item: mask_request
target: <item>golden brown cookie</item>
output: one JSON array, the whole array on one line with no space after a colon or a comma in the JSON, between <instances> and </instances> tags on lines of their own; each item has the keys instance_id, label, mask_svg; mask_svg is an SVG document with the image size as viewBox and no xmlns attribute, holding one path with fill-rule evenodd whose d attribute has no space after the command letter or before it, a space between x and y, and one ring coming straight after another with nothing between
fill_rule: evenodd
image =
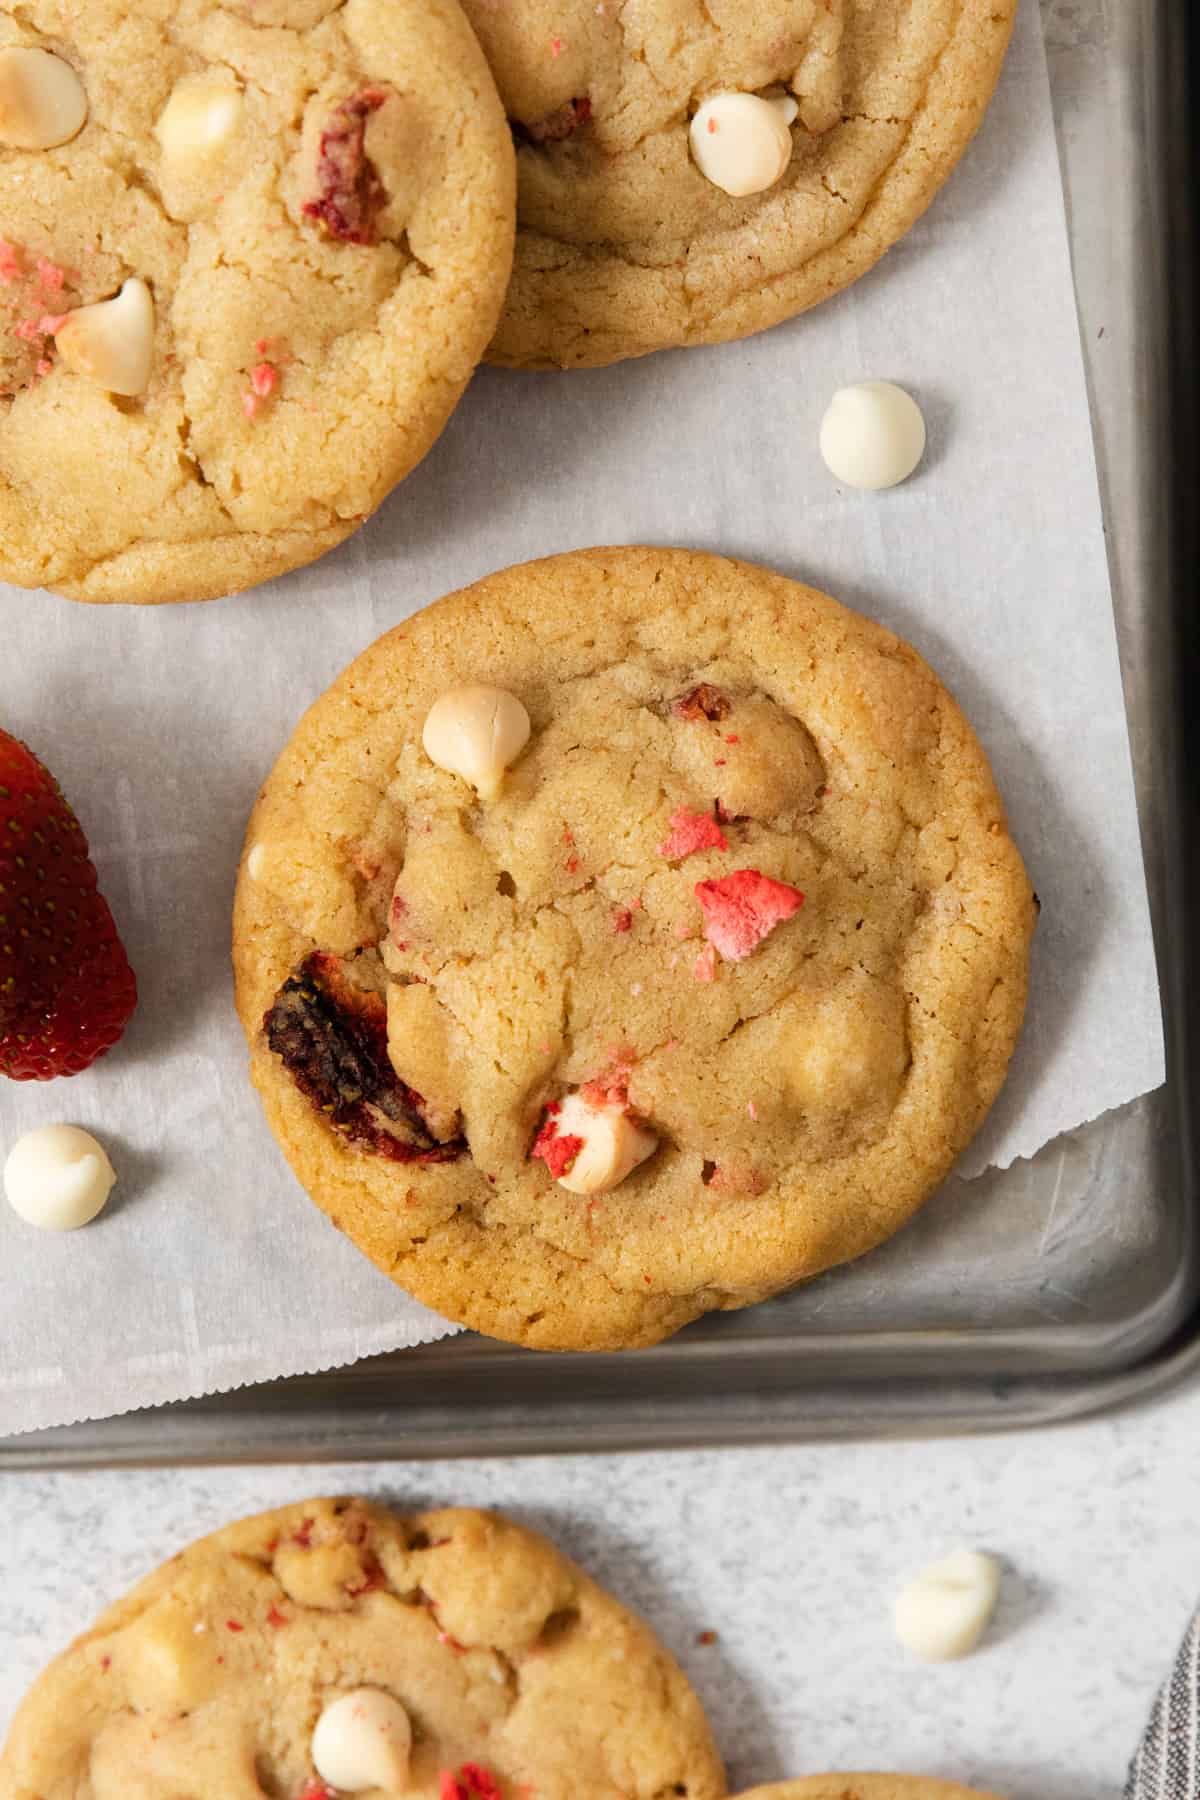
<instances>
[{"instance_id":1,"label":"golden brown cookie","mask_svg":"<svg viewBox=\"0 0 1200 1800\"><path fill-rule=\"evenodd\" d=\"M829 598L763 569L689 551L628 548L570 554L508 570L434 605L378 641L311 707L263 788L249 826L236 902L234 948L238 1003L267 1117L300 1180L336 1224L401 1285L457 1321L539 1348L610 1348L655 1342L707 1310L738 1308L866 1251L899 1228L946 1173L998 1093L1021 1024L1035 902L983 752L955 703L912 648ZM499 728L507 774L452 775L490 747ZM452 695L472 682L506 691L504 711Z\"/></svg>"},{"instance_id":2,"label":"golden brown cookie","mask_svg":"<svg viewBox=\"0 0 1200 1800\"><path fill-rule=\"evenodd\" d=\"M661 1800L666 1794L713 1800L726 1792L721 1766L698 1701L677 1665L642 1624L541 1537L493 1514L447 1509L403 1517L356 1499L320 1499L245 1519L192 1545L136 1587L45 1671L21 1705L0 1761L0 1800L141 1800L332 1799L331 1784L369 1788L421 1800L573 1800ZM314 1742L318 1720L350 1695L349 1718ZM371 1715L382 1707L388 1732L370 1732Z\"/></svg>"},{"instance_id":3,"label":"golden brown cookie","mask_svg":"<svg viewBox=\"0 0 1200 1800\"><path fill-rule=\"evenodd\" d=\"M510 270L515 197L511 137L486 64L455 0L79 0L30 0L0 16L0 579L92 601L160 602L208 598L245 588L317 557L349 535L431 448L493 332Z\"/></svg>"},{"instance_id":4,"label":"golden brown cookie","mask_svg":"<svg viewBox=\"0 0 1200 1800\"><path fill-rule=\"evenodd\" d=\"M931 1778L902 1775L874 1774L833 1774L800 1778L754 1789L739 1796L737 1800L1000 1800L996 1796Z\"/></svg>"},{"instance_id":5,"label":"golden brown cookie","mask_svg":"<svg viewBox=\"0 0 1200 1800\"><path fill-rule=\"evenodd\" d=\"M669 346L723 341L759 331L814 305L861 276L922 214L972 137L997 81L1017 0L645 0L527 0L521 7L463 0L490 60L518 142L519 225L513 287L490 357L507 365L568 367L606 363Z\"/></svg>"}]
</instances>

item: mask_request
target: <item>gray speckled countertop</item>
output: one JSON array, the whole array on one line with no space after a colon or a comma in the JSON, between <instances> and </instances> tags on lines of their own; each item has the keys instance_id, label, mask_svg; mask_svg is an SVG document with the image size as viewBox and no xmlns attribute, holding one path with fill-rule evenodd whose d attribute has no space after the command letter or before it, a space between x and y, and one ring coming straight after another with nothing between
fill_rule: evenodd
<instances>
[{"instance_id":1,"label":"gray speckled countertop","mask_svg":"<svg viewBox=\"0 0 1200 1800\"><path fill-rule=\"evenodd\" d=\"M1127 1760L1200 1588L1200 1535L1194 1526L1200 1387L1139 1412L1050 1432L984 1439L737 1452L303 1469L225 1470L5 1478L0 1588L4 1595L0 1729L38 1668L107 1601L188 1539L240 1514L319 1491L358 1489L409 1504L446 1501L498 1506L545 1530L652 1623L685 1664L711 1713L735 1786L831 1767L894 1767L972 1780L1018 1800L1118 1800ZM891 1637L890 1597L903 1574L961 1544L987 1547L1006 1561L1002 1606L985 1646L969 1661L932 1668L909 1662ZM719 1632L715 1646L696 1644L703 1629Z\"/></svg>"}]
</instances>

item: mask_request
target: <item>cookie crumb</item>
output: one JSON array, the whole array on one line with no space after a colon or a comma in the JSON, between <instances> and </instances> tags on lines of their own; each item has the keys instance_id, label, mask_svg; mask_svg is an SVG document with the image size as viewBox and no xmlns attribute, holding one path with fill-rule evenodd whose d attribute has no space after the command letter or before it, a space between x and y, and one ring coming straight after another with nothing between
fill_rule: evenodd
<instances>
[{"instance_id":1,"label":"cookie crumb","mask_svg":"<svg viewBox=\"0 0 1200 1800\"><path fill-rule=\"evenodd\" d=\"M706 1629L697 1633L695 1641L698 1645L705 1646L709 1646L718 1642L718 1634L716 1630L710 1629Z\"/></svg>"}]
</instances>

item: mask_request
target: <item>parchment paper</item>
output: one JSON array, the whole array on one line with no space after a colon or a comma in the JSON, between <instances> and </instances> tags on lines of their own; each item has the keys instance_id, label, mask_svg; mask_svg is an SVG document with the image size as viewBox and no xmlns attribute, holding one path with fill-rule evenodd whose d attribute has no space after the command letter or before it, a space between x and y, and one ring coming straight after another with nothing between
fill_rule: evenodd
<instances>
[{"instance_id":1,"label":"parchment paper","mask_svg":"<svg viewBox=\"0 0 1200 1800\"><path fill-rule=\"evenodd\" d=\"M256 789L302 710L377 634L445 591L507 563L585 544L648 541L724 550L779 567L884 620L928 656L964 705L986 744L1043 905L1028 1023L1007 1088L964 1168L1006 1164L1163 1080L1160 1016L1092 447L1038 12L1027 0L997 98L977 142L930 214L868 279L814 314L752 341L565 377L482 372L434 453L357 538L323 563L238 600L163 609L93 609L0 588L0 720L44 754L79 811L141 982L141 1007L122 1045L82 1078L41 1087L0 1082L0 1146L37 1123L66 1118L99 1131L121 1178L101 1221L69 1237L37 1234L0 1205L0 1434L324 1367L452 1329L399 1293L322 1220L286 1172L250 1091L228 973L229 906L243 828ZM817 424L835 386L874 375L900 380L920 397L930 428L930 453L918 479L881 497L839 491L817 456Z\"/></svg>"}]
</instances>

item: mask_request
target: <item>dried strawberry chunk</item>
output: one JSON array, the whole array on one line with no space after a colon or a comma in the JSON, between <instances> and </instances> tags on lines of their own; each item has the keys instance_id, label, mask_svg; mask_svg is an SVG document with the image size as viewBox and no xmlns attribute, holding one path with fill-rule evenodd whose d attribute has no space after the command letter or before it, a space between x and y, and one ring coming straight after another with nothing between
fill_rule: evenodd
<instances>
[{"instance_id":1,"label":"dried strawberry chunk","mask_svg":"<svg viewBox=\"0 0 1200 1800\"><path fill-rule=\"evenodd\" d=\"M712 815L693 812L681 806L671 815L669 836L659 847L659 854L670 860L681 860L698 851L712 848L724 851L728 849L728 842L717 821Z\"/></svg>"},{"instance_id":2,"label":"dried strawberry chunk","mask_svg":"<svg viewBox=\"0 0 1200 1800\"><path fill-rule=\"evenodd\" d=\"M471 1795L477 1796L477 1800L502 1800L501 1788L498 1780L487 1768L476 1763L464 1763L459 1770L459 1777Z\"/></svg>"},{"instance_id":3,"label":"dried strawberry chunk","mask_svg":"<svg viewBox=\"0 0 1200 1800\"><path fill-rule=\"evenodd\" d=\"M530 1158L543 1160L553 1178L558 1179L570 1170L584 1146L583 1138L572 1134L558 1135L557 1116L561 1109L559 1102L549 1102L545 1109L545 1119L530 1150Z\"/></svg>"},{"instance_id":4,"label":"dried strawberry chunk","mask_svg":"<svg viewBox=\"0 0 1200 1800\"><path fill-rule=\"evenodd\" d=\"M379 993L355 986L342 959L328 952L313 952L283 984L263 1021L268 1046L282 1061L298 1087L334 1129L351 1142L393 1161L430 1163L455 1160L467 1150L465 1139L456 1135L439 1141L425 1119L423 1098L397 1078L387 1053L386 1003Z\"/></svg>"},{"instance_id":5,"label":"dried strawberry chunk","mask_svg":"<svg viewBox=\"0 0 1200 1800\"><path fill-rule=\"evenodd\" d=\"M302 206L304 216L321 224L331 235L345 242L368 246L377 242L376 221L388 198L375 166L365 151L366 122L388 99L388 91L372 85L340 103L321 132L317 163L318 197Z\"/></svg>"},{"instance_id":6,"label":"dried strawberry chunk","mask_svg":"<svg viewBox=\"0 0 1200 1800\"><path fill-rule=\"evenodd\" d=\"M535 122L512 121L513 134L519 139L537 146L564 141L589 122L592 115L592 103L588 96L571 99L549 114Z\"/></svg>"},{"instance_id":7,"label":"dried strawberry chunk","mask_svg":"<svg viewBox=\"0 0 1200 1800\"><path fill-rule=\"evenodd\" d=\"M731 702L719 689L709 683L701 683L673 701L670 709L674 717L682 720L696 721L702 718L714 722L723 721L731 711Z\"/></svg>"},{"instance_id":8,"label":"dried strawberry chunk","mask_svg":"<svg viewBox=\"0 0 1200 1800\"><path fill-rule=\"evenodd\" d=\"M804 903L804 895L796 888L768 877L753 869L742 869L722 878L697 883L694 891L704 916L704 934L726 961L742 961L781 923L794 915Z\"/></svg>"}]
</instances>

